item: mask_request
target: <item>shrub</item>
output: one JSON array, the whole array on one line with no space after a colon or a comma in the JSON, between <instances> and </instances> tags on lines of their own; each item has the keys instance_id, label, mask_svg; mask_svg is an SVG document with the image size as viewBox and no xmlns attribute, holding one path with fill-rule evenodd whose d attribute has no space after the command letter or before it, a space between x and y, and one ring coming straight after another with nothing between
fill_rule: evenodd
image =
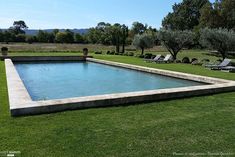
<instances>
[{"instance_id":1,"label":"shrub","mask_svg":"<svg viewBox=\"0 0 235 157\"><path fill-rule=\"evenodd\" d=\"M8 51L8 48L7 47L3 47L2 46L1 51Z\"/></svg>"},{"instance_id":2,"label":"shrub","mask_svg":"<svg viewBox=\"0 0 235 157\"><path fill-rule=\"evenodd\" d=\"M175 63L182 63L181 60L175 60Z\"/></svg>"},{"instance_id":3,"label":"shrub","mask_svg":"<svg viewBox=\"0 0 235 157\"><path fill-rule=\"evenodd\" d=\"M184 57L182 60L182 63L186 63L186 64L190 63L190 59L188 57Z\"/></svg>"},{"instance_id":4,"label":"shrub","mask_svg":"<svg viewBox=\"0 0 235 157\"><path fill-rule=\"evenodd\" d=\"M113 51L110 52L110 55L114 55L115 53L114 49Z\"/></svg>"},{"instance_id":5,"label":"shrub","mask_svg":"<svg viewBox=\"0 0 235 157\"><path fill-rule=\"evenodd\" d=\"M156 56L157 55L152 55L151 59L154 59Z\"/></svg>"},{"instance_id":6,"label":"shrub","mask_svg":"<svg viewBox=\"0 0 235 157\"><path fill-rule=\"evenodd\" d=\"M113 53L116 55L119 55L119 53L117 52Z\"/></svg>"},{"instance_id":7,"label":"shrub","mask_svg":"<svg viewBox=\"0 0 235 157\"><path fill-rule=\"evenodd\" d=\"M106 54L110 54L110 50L109 52L108 50Z\"/></svg>"},{"instance_id":8,"label":"shrub","mask_svg":"<svg viewBox=\"0 0 235 157\"><path fill-rule=\"evenodd\" d=\"M7 47L3 47L1 48L2 54L3 56L7 56L8 52L8 48Z\"/></svg>"},{"instance_id":9,"label":"shrub","mask_svg":"<svg viewBox=\"0 0 235 157\"><path fill-rule=\"evenodd\" d=\"M134 56L134 53L133 52L129 52L128 55L129 56Z\"/></svg>"},{"instance_id":10,"label":"shrub","mask_svg":"<svg viewBox=\"0 0 235 157\"><path fill-rule=\"evenodd\" d=\"M196 58L192 58L191 63L195 62L193 61L198 61L198 59Z\"/></svg>"},{"instance_id":11,"label":"shrub","mask_svg":"<svg viewBox=\"0 0 235 157\"><path fill-rule=\"evenodd\" d=\"M152 54L150 53L146 53L144 56L145 59L151 59L152 58Z\"/></svg>"},{"instance_id":12,"label":"shrub","mask_svg":"<svg viewBox=\"0 0 235 157\"><path fill-rule=\"evenodd\" d=\"M197 60L192 60L191 64L194 65L202 65L202 63L201 63Z\"/></svg>"},{"instance_id":13,"label":"shrub","mask_svg":"<svg viewBox=\"0 0 235 157\"><path fill-rule=\"evenodd\" d=\"M143 58L144 58L144 55L141 54L136 57Z\"/></svg>"},{"instance_id":14,"label":"shrub","mask_svg":"<svg viewBox=\"0 0 235 157\"><path fill-rule=\"evenodd\" d=\"M102 51L99 52L98 50L97 52L94 53L97 54L102 54Z\"/></svg>"},{"instance_id":15,"label":"shrub","mask_svg":"<svg viewBox=\"0 0 235 157\"><path fill-rule=\"evenodd\" d=\"M87 56L89 51L88 52L88 48L83 48L83 55L86 56Z\"/></svg>"}]
</instances>

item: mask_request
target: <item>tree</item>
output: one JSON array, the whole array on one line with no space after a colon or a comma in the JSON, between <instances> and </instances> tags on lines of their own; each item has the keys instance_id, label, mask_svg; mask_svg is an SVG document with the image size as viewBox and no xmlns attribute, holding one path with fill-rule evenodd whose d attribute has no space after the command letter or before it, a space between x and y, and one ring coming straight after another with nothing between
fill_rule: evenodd
<instances>
[{"instance_id":1,"label":"tree","mask_svg":"<svg viewBox=\"0 0 235 157\"><path fill-rule=\"evenodd\" d=\"M11 26L10 29L13 33L14 31L14 34L18 35L19 34L25 34L25 30L28 28L25 22L21 20L19 21L14 21L12 28Z\"/></svg>"},{"instance_id":2,"label":"tree","mask_svg":"<svg viewBox=\"0 0 235 157\"><path fill-rule=\"evenodd\" d=\"M134 35L139 34L143 34L146 30L148 26L147 25L146 23L145 25L139 22L133 22L131 30L133 34Z\"/></svg>"},{"instance_id":3,"label":"tree","mask_svg":"<svg viewBox=\"0 0 235 157\"><path fill-rule=\"evenodd\" d=\"M15 37L14 41L17 42L25 42L26 41L26 37L25 34L17 34L19 35L15 35Z\"/></svg>"},{"instance_id":4,"label":"tree","mask_svg":"<svg viewBox=\"0 0 235 157\"><path fill-rule=\"evenodd\" d=\"M135 35L133 42L133 44L137 49L140 48L141 50L141 55L145 54L144 53L144 50L147 48L152 48L154 45L154 39L148 34L139 34Z\"/></svg>"},{"instance_id":5,"label":"tree","mask_svg":"<svg viewBox=\"0 0 235 157\"><path fill-rule=\"evenodd\" d=\"M39 42L48 43L53 43L55 41L55 37L53 33L49 33L45 31L39 30L38 35L37 33L37 38Z\"/></svg>"},{"instance_id":6,"label":"tree","mask_svg":"<svg viewBox=\"0 0 235 157\"><path fill-rule=\"evenodd\" d=\"M225 28L229 29L233 29L235 32L235 0L222 0L221 3L221 14L222 16L225 20L224 19L225 23Z\"/></svg>"},{"instance_id":7,"label":"tree","mask_svg":"<svg viewBox=\"0 0 235 157\"><path fill-rule=\"evenodd\" d=\"M10 42L14 41L15 37L15 35L11 32L7 30L3 32L4 40L5 43L6 41L7 45L9 41Z\"/></svg>"},{"instance_id":8,"label":"tree","mask_svg":"<svg viewBox=\"0 0 235 157\"><path fill-rule=\"evenodd\" d=\"M201 28L207 28L205 27L212 28L224 28L231 29L235 30L235 0L218 0L213 3L213 4L208 2L201 10L200 25Z\"/></svg>"},{"instance_id":9,"label":"tree","mask_svg":"<svg viewBox=\"0 0 235 157\"><path fill-rule=\"evenodd\" d=\"M33 42L37 42L38 41L36 36L29 35L27 36L26 37L26 41L27 43L32 44Z\"/></svg>"},{"instance_id":10,"label":"tree","mask_svg":"<svg viewBox=\"0 0 235 157\"><path fill-rule=\"evenodd\" d=\"M73 43L74 41L74 32L70 31L72 30L66 29L65 32L67 35L67 43Z\"/></svg>"},{"instance_id":11,"label":"tree","mask_svg":"<svg viewBox=\"0 0 235 157\"><path fill-rule=\"evenodd\" d=\"M4 34L0 28L0 42L3 42L4 40Z\"/></svg>"},{"instance_id":12,"label":"tree","mask_svg":"<svg viewBox=\"0 0 235 157\"><path fill-rule=\"evenodd\" d=\"M128 36L128 33L129 31L127 26L123 24L121 28L122 30L122 35L121 33L122 38L121 36L122 40L121 38L122 42L122 53L125 53L125 48Z\"/></svg>"},{"instance_id":13,"label":"tree","mask_svg":"<svg viewBox=\"0 0 235 157\"><path fill-rule=\"evenodd\" d=\"M190 30L195 29L193 28L199 24L200 15L201 17L200 11L203 6L209 2L208 0L183 0L183 2L176 4L173 5L173 12L168 14L163 20L162 22L162 26L166 29L179 30Z\"/></svg>"},{"instance_id":14,"label":"tree","mask_svg":"<svg viewBox=\"0 0 235 157\"><path fill-rule=\"evenodd\" d=\"M231 30L223 29L212 29L206 28L201 30L201 44L210 49L217 50L221 55L223 59L225 59L228 52L230 51L234 51L235 49L235 32Z\"/></svg>"},{"instance_id":15,"label":"tree","mask_svg":"<svg viewBox=\"0 0 235 157\"><path fill-rule=\"evenodd\" d=\"M176 61L178 52L180 52L181 49L193 43L194 38L194 34L190 31L176 31L161 29L158 33L158 38L171 54L174 60Z\"/></svg>"},{"instance_id":16,"label":"tree","mask_svg":"<svg viewBox=\"0 0 235 157\"><path fill-rule=\"evenodd\" d=\"M78 33L76 34L75 35L75 42L78 43L84 43L84 39L82 35Z\"/></svg>"},{"instance_id":17,"label":"tree","mask_svg":"<svg viewBox=\"0 0 235 157\"><path fill-rule=\"evenodd\" d=\"M60 32L56 34L55 41L59 43L72 43L74 41L73 36L70 36L72 35L68 32Z\"/></svg>"},{"instance_id":18,"label":"tree","mask_svg":"<svg viewBox=\"0 0 235 157\"><path fill-rule=\"evenodd\" d=\"M122 29L120 24L118 23L117 23L113 25L111 29L112 43L112 44L116 46L116 52L119 53L120 51L120 47L121 39Z\"/></svg>"}]
</instances>

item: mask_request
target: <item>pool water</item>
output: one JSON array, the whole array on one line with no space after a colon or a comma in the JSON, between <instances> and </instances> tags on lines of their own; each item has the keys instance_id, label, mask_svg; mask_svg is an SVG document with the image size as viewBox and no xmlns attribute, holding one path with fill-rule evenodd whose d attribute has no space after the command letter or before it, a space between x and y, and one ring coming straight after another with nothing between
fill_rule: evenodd
<instances>
[{"instance_id":1,"label":"pool water","mask_svg":"<svg viewBox=\"0 0 235 157\"><path fill-rule=\"evenodd\" d=\"M76 97L98 95L118 93L141 91L161 89L170 88L192 86L202 85L202 83L180 79L159 75L132 70L101 64L89 62L52 62L28 63L20 62L14 64L23 82L31 97L34 101L55 99L59 99Z\"/></svg>"}]
</instances>

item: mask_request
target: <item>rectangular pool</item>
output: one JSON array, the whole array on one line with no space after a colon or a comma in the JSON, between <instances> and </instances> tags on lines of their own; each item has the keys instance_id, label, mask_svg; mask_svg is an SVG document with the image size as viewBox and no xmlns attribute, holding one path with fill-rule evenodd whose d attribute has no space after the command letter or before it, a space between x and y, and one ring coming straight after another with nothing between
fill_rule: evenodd
<instances>
[{"instance_id":1,"label":"rectangular pool","mask_svg":"<svg viewBox=\"0 0 235 157\"><path fill-rule=\"evenodd\" d=\"M113 66L96 63L88 62L43 62L39 63L31 62L22 62L14 64L25 86L31 97L35 101L42 100L59 99L75 97L79 97L97 95L131 92L151 90L171 88L203 85L206 83L203 83L159 75L140 71L127 69Z\"/></svg>"},{"instance_id":2,"label":"rectangular pool","mask_svg":"<svg viewBox=\"0 0 235 157\"><path fill-rule=\"evenodd\" d=\"M42 56L38 57L16 57L5 59L5 63L8 91L10 111L12 116L33 115L37 114L57 112L61 111L97 107L103 107L120 105L133 104L188 97L193 96L205 95L231 91L235 91L235 82L233 81L196 75L139 66L95 59L82 56L75 58L67 57Z\"/></svg>"}]
</instances>

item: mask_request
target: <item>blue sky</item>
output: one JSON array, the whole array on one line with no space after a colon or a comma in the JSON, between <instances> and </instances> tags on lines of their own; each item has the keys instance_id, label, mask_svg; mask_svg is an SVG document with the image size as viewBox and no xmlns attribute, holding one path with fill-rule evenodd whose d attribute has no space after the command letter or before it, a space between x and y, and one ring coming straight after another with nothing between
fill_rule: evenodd
<instances>
[{"instance_id":1,"label":"blue sky","mask_svg":"<svg viewBox=\"0 0 235 157\"><path fill-rule=\"evenodd\" d=\"M172 11L172 5L175 3L181 2L181 0L113 0L0 0L0 28L9 28L15 20L24 20L30 29L60 28L87 28L91 27L96 26L97 23L102 21L112 23L116 23L126 24L131 27L132 22L137 21L150 25L154 27L159 28L161 25L162 18L166 16L169 11Z\"/></svg>"}]
</instances>

